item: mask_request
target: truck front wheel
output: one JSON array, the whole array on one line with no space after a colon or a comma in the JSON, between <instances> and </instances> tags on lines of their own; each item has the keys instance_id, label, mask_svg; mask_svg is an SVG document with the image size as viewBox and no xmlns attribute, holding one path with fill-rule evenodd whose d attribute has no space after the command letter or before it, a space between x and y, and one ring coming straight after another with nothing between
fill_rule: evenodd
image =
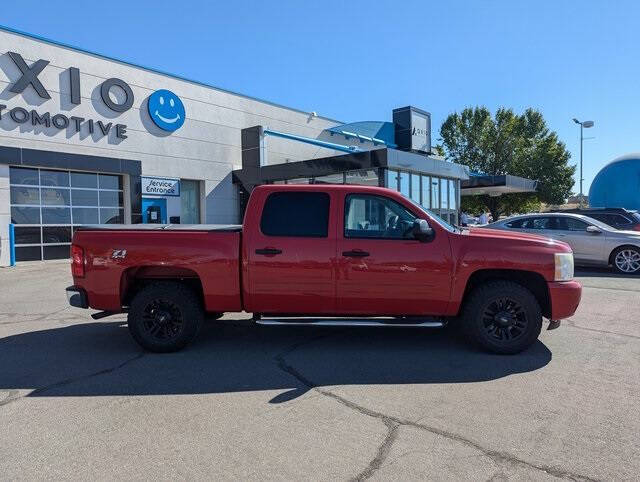
<instances>
[{"instance_id":1,"label":"truck front wheel","mask_svg":"<svg viewBox=\"0 0 640 482\"><path fill-rule=\"evenodd\" d=\"M514 354L522 351L535 342L540 333L542 325L542 316L539 304L534 295L520 284L509 281L493 281L479 286L473 290L466 301L463 313L463 328L470 339L478 344L483 348L498 354Z\"/></svg>"},{"instance_id":2,"label":"truck front wheel","mask_svg":"<svg viewBox=\"0 0 640 482\"><path fill-rule=\"evenodd\" d=\"M137 343L145 349L154 352L172 352L180 350L195 338L203 322L203 311L200 301L193 291L183 284L172 282L158 282L147 286L136 295L131 303L128 315L128 324L130 332Z\"/></svg>"}]
</instances>

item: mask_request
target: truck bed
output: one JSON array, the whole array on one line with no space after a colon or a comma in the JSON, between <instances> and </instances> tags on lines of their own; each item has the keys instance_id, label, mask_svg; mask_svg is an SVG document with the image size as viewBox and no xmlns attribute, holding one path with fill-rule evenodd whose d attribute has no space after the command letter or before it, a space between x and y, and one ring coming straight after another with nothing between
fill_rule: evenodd
<instances>
[{"instance_id":1,"label":"truck bed","mask_svg":"<svg viewBox=\"0 0 640 482\"><path fill-rule=\"evenodd\" d=\"M199 286L197 291L202 293L206 311L241 311L240 286L240 246L243 227L235 225L134 224L123 225L108 225L84 226L75 230L72 243L84 250L86 277L81 280L92 308L117 312L127 301L125 295L130 287L141 280L190 279Z\"/></svg>"}]
</instances>

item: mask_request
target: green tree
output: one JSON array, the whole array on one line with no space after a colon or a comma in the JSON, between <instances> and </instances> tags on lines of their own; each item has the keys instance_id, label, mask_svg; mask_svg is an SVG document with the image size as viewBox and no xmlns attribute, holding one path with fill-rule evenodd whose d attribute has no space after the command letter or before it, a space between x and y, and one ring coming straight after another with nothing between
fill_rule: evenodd
<instances>
[{"instance_id":1,"label":"green tree","mask_svg":"<svg viewBox=\"0 0 640 482\"><path fill-rule=\"evenodd\" d=\"M440 135L447 159L467 166L474 172L490 175L500 175L509 174L538 180L537 193L504 194L496 197L486 195L463 197L461 208L473 212L483 209L489 210L496 221L501 214L510 214L538 209L541 203L560 204L570 195L576 166L568 164L570 154L555 132L549 130L541 113L531 108L519 116L510 109L500 108L493 118L486 107L465 108L462 112L450 114L441 126Z\"/></svg>"}]
</instances>

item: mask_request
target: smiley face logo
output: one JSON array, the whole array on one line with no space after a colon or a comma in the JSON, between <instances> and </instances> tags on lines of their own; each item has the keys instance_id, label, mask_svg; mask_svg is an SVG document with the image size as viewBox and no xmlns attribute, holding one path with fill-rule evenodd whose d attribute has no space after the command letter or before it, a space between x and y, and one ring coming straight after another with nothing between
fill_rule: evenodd
<instances>
[{"instance_id":1,"label":"smiley face logo","mask_svg":"<svg viewBox=\"0 0 640 482\"><path fill-rule=\"evenodd\" d=\"M148 108L149 114L154 123L161 129L172 132L178 129L183 125L185 118L185 108L180 98L171 91L162 89L154 92L148 99Z\"/></svg>"}]
</instances>

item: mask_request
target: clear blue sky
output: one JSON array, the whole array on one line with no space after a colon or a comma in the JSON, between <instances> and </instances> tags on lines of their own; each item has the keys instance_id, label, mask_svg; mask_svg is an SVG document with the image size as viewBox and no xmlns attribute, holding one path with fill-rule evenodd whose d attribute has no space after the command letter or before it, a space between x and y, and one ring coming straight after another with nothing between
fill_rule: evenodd
<instances>
[{"instance_id":1,"label":"clear blue sky","mask_svg":"<svg viewBox=\"0 0 640 482\"><path fill-rule=\"evenodd\" d=\"M530 106L542 111L551 129L556 130L572 154L572 164L579 161L579 132L571 118L593 119L597 125L584 133L597 138L585 141L585 193L596 171L616 156L640 150L640 28L640 1L451 1L242 1L125 1L61 3L24 0L4 3L0 22L4 25L108 55L216 85L223 88L346 121L391 119L391 109L409 104L431 111L435 139L445 116L466 106L485 105L493 111L501 105L520 111Z\"/></svg>"}]
</instances>

